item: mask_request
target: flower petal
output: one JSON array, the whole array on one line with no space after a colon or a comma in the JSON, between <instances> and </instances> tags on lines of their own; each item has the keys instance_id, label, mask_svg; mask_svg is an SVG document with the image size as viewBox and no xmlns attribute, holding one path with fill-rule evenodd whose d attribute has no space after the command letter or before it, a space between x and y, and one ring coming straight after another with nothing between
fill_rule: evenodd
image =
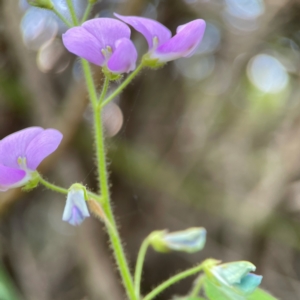
<instances>
[{"instance_id":1,"label":"flower petal","mask_svg":"<svg viewBox=\"0 0 300 300\"><path fill-rule=\"evenodd\" d=\"M116 42L116 50L114 51L107 64L108 69L112 72L115 73L127 73L135 69L137 57L138 55L135 47L131 40L126 38L122 38Z\"/></svg>"},{"instance_id":2,"label":"flower petal","mask_svg":"<svg viewBox=\"0 0 300 300\"><path fill-rule=\"evenodd\" d=\"M103 46L95 36L88 32L85 28L81 27L75 27L70 29L66 33L62 35L62 39L65 46L68 50L70 52L89 61L90 62L100 66L106 61L101 51Z\"/></svg>"},{"instance_id":3,"label":"flower petal","mask_svg":"<svg viewBox=\"0 0 300 300\"><path fill-rule=\"evenodd\" d=\"M176 35L165 43L157 48L155 52L150 56L154 58L158 58L161 62L165 62L176 59L182 57L187 57L192 55L201 41L203 37L206 25L205 20L198 19L178 27Z\"/></svg>"},{"instance_id":4,"label":"flower petal","mask_svg":"<svg viewBox=\"0 0 300 300\"><path fill-rule=\"evenodd\" d=\"M235 285L236 288L241 291L245 294L251 294L261 283L263 276L254 274L252 273L250 273L248 274L242 278L240 283Z\"/></svg>"},{"instance_id":5,"label":"flower petal","mask_svg":"<svg viewBox=\"0 0 300 300\"><path fill-rule=\"evenodd\" d=\"M6 137L0 141L0 164L9 167L19 169L18 158L21 157L25 157L27 147L34 138L43 131L43 128L37 127L31 127L24 129L14 133Z\"/></svg>"},{"instance_id":6,"label":"flower petal","mask_svg":"<svg viewBox=\"0 0 300 300\"><path fill-rule=\"evenodd\" d=\"M170 39L172 35L170 30L166 27L160 23L154 20L146 18L141 17L129 16L124 16L114 13L115 16L131 26L137 31L141 33L146 39L148 43L149 49L150 50L154 48L154 46L159 46L161 45ZM156 37L158 40L158 45L153 45L153 39Z\"/></svg>"},{"instance_id":7,"label":"flower petal","mask_svg":"<svg viewBox=\"0 0 300 300\"><path fill-rule=\"evenodd\" d=\"M55 151L58 147L63 137L63 136L58 130L52 129L46 129L35 137L30 143L26 149L26 157L27 167L32 170L35 170L42 161L44 159L49 155Z\"/></svg>"},{"instance_id":8,"label":"flower petal","mask_svg":"<svg viewBox=\"0 0 300 300\"><path fill-rule=\"evenodd\" d=\"M23 170L8 167L1 165L0 165L0 191L5 191L12 187L16 187L19 182L23 180L26 175L26 172Z\"/></svg>"},{"instance_id":9,"label":"flower petal","mask_svg":"<svg viewBox=\"0 0 300 300\"><path fill-rule=\"evenodd\" d=\"M199 227L197 228L190 228L186 230L170 233L165 235L163 239L164 242L166 247L170 250L181 251L191 253L196 252L202 250L205 244L206 240L206 231L203 227Z\"/></svg>"},{"instance_id":10,"label":"flower petal","mask_svg":"<svg viewBox=\"0 0 300 300\"><path fill-rule=\"evenodd\" d=\"M66 205L63 214L62 220L68 222L72 225L74 226L79 225L82 223L85 218L90 216L85 199L83 189L73 189L71 188L68 193L67 198Z\"/></svg>"},{"instance_id":11,"label":"flower petal","mask_svg":"<svg viewBox=\"0 0 300 300\"><path fill-rule=\"evenodd\" d=\"M115 46L116 41L122 38L130 38L130 33L131 35L130 29L127 25L118 20L110 18L97 18L84 22L82 25L83 28L97 39L102 48L106 48L107 46L111 47L114 52Z\"/></svg>"}]
</instances>

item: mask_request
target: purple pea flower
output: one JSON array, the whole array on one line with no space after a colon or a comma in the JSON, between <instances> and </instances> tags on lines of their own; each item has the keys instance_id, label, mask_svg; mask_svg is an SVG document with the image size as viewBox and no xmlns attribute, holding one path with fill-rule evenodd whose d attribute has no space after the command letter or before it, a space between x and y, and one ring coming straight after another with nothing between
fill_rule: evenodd
<instances>
[{"instance_id":1,"label":"purple pea flower","mask_svg":"<svg viewBox=\"0 0 300 300\"><path fill-rule=\"evenodd\" d=\"M86 199L86 192L85 187L79 184L75 184L70 187L67 197L66 205L63 214L62 220L67 222L74 226L80 225L86 217L90 217L90 214L87 206Z\"/></svg>"},{"instance_id":2,"label":"purple pea flower","mask_svg":"<svg viewBox=\"0 0 300 300\"><path fill-rule=\"evenodd\" d=\"M65 47L72 53L87 60L92 63L103 67L107 67L109 71L116 74L127 73L135 69L137 57L137 52L134 45L129 38L130 38L130 31L129 27L120 21L109 18L97 18L85 22L80 26L69 29L62 37Z\"/></svg>"},{"instance_id":3,"label":"purple pea flower","mask_svg":"<svg viewBox=\"0 0 300 300\"><path fill-rule=\"evenodd\" d=\"M194 54L197 47L200 43L203 37L206 25L205 21L201 19L195 20L180 26L177 29L176 35L172 37L171 31L159 22L147 18L131 16L122 16L115 13L115 16L131 26L145 37L148 43L149 49L148 55L150 60L155 60L159 63L163 63L183 57L188 57Z\"/></svg>"},{"instance_id":4,"label":"purple pea flower","mask_svg":"<svg viewBox=\"0 0 300 300\"><path fill-rule=\"evenodd\" d=\"M5 191L11 188L23 186L33 179L34 175L39 164L48 156L57 149L63 137L61 133L54 129L44 129L40 127L30 127L14 133L6 137L0 141L0 191Z\"/></svg>"}]
</instances>

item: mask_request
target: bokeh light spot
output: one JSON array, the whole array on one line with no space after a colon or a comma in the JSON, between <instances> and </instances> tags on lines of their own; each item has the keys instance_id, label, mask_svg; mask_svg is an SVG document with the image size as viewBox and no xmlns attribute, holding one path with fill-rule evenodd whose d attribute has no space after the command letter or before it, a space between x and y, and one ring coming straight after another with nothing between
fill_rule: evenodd
<instances>
[{"instance_id":1,"label":"bokeh light spot","mask_svg":"<svg viewBox=\"0 0 300 300\"><path fill-rule=\"evenodd\" d=\"M282 91L287 86L288 82L288 75L283 65L274 57L270 55L264 54L260 54L252 58L249 63L247 69L247 73L248 77L252 83L256 87L263 92L268 93L278 93Z\"/></svg>"}]
</instances>

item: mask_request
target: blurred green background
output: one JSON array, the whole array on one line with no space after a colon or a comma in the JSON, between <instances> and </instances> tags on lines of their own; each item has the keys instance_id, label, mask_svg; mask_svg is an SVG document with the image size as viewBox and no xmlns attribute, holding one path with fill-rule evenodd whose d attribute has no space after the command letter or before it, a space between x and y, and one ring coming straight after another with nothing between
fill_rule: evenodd
<instances>
[{"instance_id":1,"label":"blurred green background","mask_svg":"<svg viewBox=\"0 0 300 300\"><path fill-rule=\"evenodd\" d=\"M178 230L193 226L204 226L208 232L207 245L202 252L195 254L159 254L150 250L147 256L142 284L144 293L177 271L187 268L210 256L225 262L237 260L249 260L257 266L257 273L264 276L262 286L282 300L300 300L300 109L300 0L103 0L96 3L91 16L112 17L113 12L128 15L137 15L156 19L168 27L175 33L176 27L196 18L203 18L207 23L207 29L202 43L193 57L175 61L156 71L144 70L115 102L104 110L113 204L128 257L133 268L141 241L152 231L160 229ZM53 127L63 132L64 140L57 152L47 159L40 169L48 180L67 188L74 182L81 182L96 190L91 112L88 103L79 61L64 49L60 37L66 29L51 13L35 8L29 8L25 1L0 0L0 138L29 126ZM90 217L77 229L61 221L65 198L40 187L29 193L14 190L0 194L0 300L83 300L104 299L123 300L124 296L102 224ZM192 284L192 277L168 290L157 299L171 299L171 295L185 295ZM144 37L132 30L132 37L140 55L148 51ZM100 68L93 68L97 84L101 88L102 77ZM79 15L83 13L85 0L76 0L76 9ZM64 13L64 0L55 0L55 5ZM118 85L111 84L111 91Z\"/></svg>"}]
</instances>

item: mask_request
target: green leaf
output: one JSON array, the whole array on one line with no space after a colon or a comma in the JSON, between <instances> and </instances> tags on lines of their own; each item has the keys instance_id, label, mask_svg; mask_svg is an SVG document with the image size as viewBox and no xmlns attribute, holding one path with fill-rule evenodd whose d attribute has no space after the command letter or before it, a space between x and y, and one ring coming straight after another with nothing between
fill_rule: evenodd
<instances>
[{"instance_id":1,"label":"green leaf","mask_svg":"<svg viewBox=\"0 0 300 300\"><path fill-rule=\"evenodd\" d=\"M249 299L245 296L237 293L229 287L213 282L206 277L204 283L204 289L207 296L210 300L247 300ZM250 299L253 300L255 299Z\"/></svg>"},{"instance_id":2,"label":"green leaf","mask_svg":"<svg viewBox=\"0 0 300 300\"><path fill-rule=\"evenodd\" d=\"M187 297L174 298L174 300L208 300L202 297L191 297L187 296Z\"/></svg>"},{"instance_id":3,"label":"green leaf","mask_svg":"<svg viewBox=\"0 0 300 300\"><path fill-rule=\"evenodd\" d=\"M247 297L247 300L279 300L265 291L261 289L257 288L252 294Z\"/></svg>"},{"instance_id":4,"label":"green leaf","mask_svg":"<svg viewBox=\"0 0 300 300\"><path fill-rule=\"evenodd\" d=\"M4 268L0 264L0 299L3 300L18 300L20 299L17 291L9 276Z\"/></svg>"}]
</instances>

